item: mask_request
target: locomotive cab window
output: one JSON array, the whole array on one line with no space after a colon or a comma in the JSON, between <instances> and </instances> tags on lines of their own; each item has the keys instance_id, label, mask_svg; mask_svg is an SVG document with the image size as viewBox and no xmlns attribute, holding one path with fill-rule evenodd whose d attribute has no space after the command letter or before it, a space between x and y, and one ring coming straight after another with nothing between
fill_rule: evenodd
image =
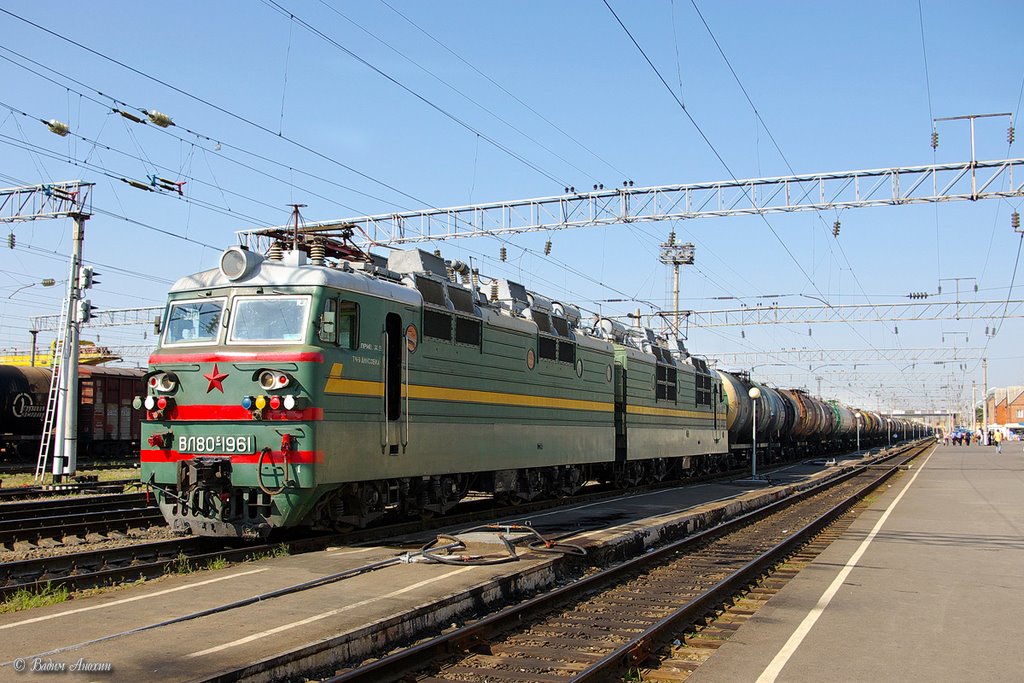
<instances>
[{"instance_id":1,"label":"locomotive cab window","mask_svg":"<svg viewBox=\"0 0 1024 683\"><path fill-rule=\"evenodd\" d=\"M214 344L218 341L220 325L225 303L225 298L179 301L171 303L167 318L166 329L164 335L164 345L183 345Z\"/></svg>"},{"instance_id":2,"label":"locomotive cab window","mask_svg":"<svg viewBox=\"0 0 1024 683\"><path fill-rule=\"evenodd\" d=\"M351 301L341 300L338 305L338 344L344 348L355 350L359 348L359 304Z\"/></svg>"},{"instance_id":3,"label":"locomotive cab window","mask_svg":"<svg viewBox=\"0 0 1024 683\"><path fill-rule=\"evenodd\" d=\"M324 304L318 326L318 337L324 342L336 344L341 347L354 350L358 348L359 342L359 305L355 302L343 300L327 299Z\"/></svg>"},{"instance_id":4,"label":"locomotive cab window","mask_svg":"<svg viewBox=\"0 0 1024 683\"><path fill-rule=\"evenodd\" d=\"M268 343L293 342L300 343L305 340L311 305L311 297L307 295L289 296L274 295L276 296L254 296L236 297L233 304L229 336L229 343Z\"/></svg>"},{"instance_id":5,"label":"locomotive cab window","mask_svg":"<svg viewBox=\"0 0 1024 683\"><path fill-rule=\"evenodd\" d=\"M320 340L329 343L337 343L337 304L335 299L325 299L318 327L318 336Z\"/></svg>"}]
</instances>

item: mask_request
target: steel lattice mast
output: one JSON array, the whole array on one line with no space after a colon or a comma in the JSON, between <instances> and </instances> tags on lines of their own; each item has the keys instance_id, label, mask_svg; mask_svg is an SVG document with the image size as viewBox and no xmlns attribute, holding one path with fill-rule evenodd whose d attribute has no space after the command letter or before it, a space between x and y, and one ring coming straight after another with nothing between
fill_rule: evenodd
<instances>
[{"instance_id":1,"label":"steel lattice mast","mask_svg":"<svg viewBox=\"0 0 1024 683\"><path fill-rule=\"evenodd\" d=\"M55 218L70 217L74 220L73 247L69 271L68 289L58 328L58 336L51 361L52 373L35 479L42 480L46 471L51 438L56 426L60 429L56 438L53 465L53 476L58 480L62 475L75 473L77 456L78 376L80 278L85 227L85 222L91 215L91 191L93 184L75 180L63 182L0 189L0 223L13 223Z\"/></svg>"},{"instance_id":2,"label":"steel lattice mast","mask_svg":"<svg viewBox=\"0 0 1024 683\"><path fill-rule=\"evenodd\" d=\"M713 217L830 210L1024 196L1024 159L1016 158L760 178L703 183L605 189L536 198L354 217L348 219L306 223L304 229L326 237L354 231L367 244L400 244L633 223ZM265 236L291 227L281 226L274 228L240 231L238 235L242 243L257 249Z\"/></svg>"}]
</instances>

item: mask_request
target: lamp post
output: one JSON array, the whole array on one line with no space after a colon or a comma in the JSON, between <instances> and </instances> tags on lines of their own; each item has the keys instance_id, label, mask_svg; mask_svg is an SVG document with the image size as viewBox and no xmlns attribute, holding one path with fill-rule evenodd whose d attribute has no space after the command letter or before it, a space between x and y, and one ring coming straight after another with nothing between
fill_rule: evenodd
<instances>
[{"instance_id":1,"label":"lamp post","mask_svg":"<svg viewBox=\"0 0 1024 683\"><path fill-rule=\"evenodd\" d=\"M757 402L761 395L760 389L754 385L748 391L748 396L752 399L753 409L752 432L752 479L757 479L756 437L757 421Z\"/></svg>"},{"instance_id":2,"label":"lamp post","mask_svg":"<svg viewBox=\"0 0 1024 683\"><path fill-rule=\"evenodd\" d=\"M856 423L856 449L859 454L860 451L860 434L862 414L859 410L855 413Z\"/></svg>"}]
</instances>

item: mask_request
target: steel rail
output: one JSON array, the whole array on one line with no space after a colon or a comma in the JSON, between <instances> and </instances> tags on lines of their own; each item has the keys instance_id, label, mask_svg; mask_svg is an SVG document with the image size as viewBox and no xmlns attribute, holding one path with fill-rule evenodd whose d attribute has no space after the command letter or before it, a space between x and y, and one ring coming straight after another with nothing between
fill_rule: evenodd
<instances>
[{"instance_id":1,"label":"steel rail","mask_svg":"<svg viewBox=\"0 0 1024 683\"><path fill-rule=\"evenodd\" d=\"M140 484L136 478L129 480L117 480L105 482L90 482L74 483L40 486L30 486L5 488L0 488L0 500L19 500L33 498L41 498L74 495L84 493L120 492L127 486Z\"/></svg>"},{"instance_id":2,"label":"steel rail","mask_svg":"<svg viewBox=\"0 0 1024 683\"><path fill-rule=\"evenodd\" d=\"M104 510L134 508L151 506L144 491L135 493L115 494L93 496L85 496L63 499L46 499L0 503L0 517L6 522L25 516L37 517L41 515L52 516L60 514L77 514Z\"/></svg>"},{"instance_id":3,"label":"steel rail","mask_svg":"<svg viewBox=\"0 0 1024 683\"><path fill-rule=\"evenodd\" d=\"M156 578L180 568L184 570L201 569L207 564L218 560L239 561L274 552L278 546L271 544L213 549L219 539L199 538L187 538L154 542L109 550L87 552L0 564L0 573L6 573L8 577L43 576L47 577L14 583L9 577L7 586L0 586L0 600L5 600L20 591L36 593L48 587L63 587L73 590L115 585L122 582ZM53 575L67 571L65 576Z\"/></svg>"},{"instance_id":4,"label":"steel rail","mask_svg":"<svg viewBox=\"0 0 1024 683\"><path fill-rule=\"evenodd\" d=\"M85 513L69 519L63 516L29 519L20 519L0 522L0 544L9 545L21 541L35 542L41 539L74 536L91 533L103 534L113 531L120 531L139 526L163 525L165 521L162 514L158 508L152 507Z\"/></svg>"}]
</instances>

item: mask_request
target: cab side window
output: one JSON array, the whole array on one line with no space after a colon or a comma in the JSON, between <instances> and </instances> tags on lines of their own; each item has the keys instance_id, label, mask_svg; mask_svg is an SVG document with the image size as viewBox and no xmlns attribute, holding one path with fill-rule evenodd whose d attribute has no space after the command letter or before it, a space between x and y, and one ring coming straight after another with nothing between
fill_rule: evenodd
<instances>
[{"instance_id":1,"label":"cab side window","mask_svg":"<svg viewBox=\"0 0 1024 683\"><path fill-rule=\"evenodd\" d=\"M359 307L358 303L341 299L330 298L325 300L321 316L318 334L320 340L328 343L335 344L341 347L354 350L359 348Z\"/></svg>"},{"instance_id":2,"label":"cab side window","mask_svg":"<svg viewBox=\"0 0 1024 683\"><path fill-rule=\"evenodd\" d=\"M319 339L324 342L333 343L337 343L337 303L334 298L324 299L323 309L320 319L318 334Z\"/></svg>"},{"instance_id":3,"label":"cab side window","mask_svg":"<svg viewBox=\"0 0 1024 683\"><path fill-rule=\"evenodd\" d=\"M343 347L354 350L359 348L359 307L358 303L344 300L340 300L338 306L338 344Z\"/></svg>"}]
</instances>

